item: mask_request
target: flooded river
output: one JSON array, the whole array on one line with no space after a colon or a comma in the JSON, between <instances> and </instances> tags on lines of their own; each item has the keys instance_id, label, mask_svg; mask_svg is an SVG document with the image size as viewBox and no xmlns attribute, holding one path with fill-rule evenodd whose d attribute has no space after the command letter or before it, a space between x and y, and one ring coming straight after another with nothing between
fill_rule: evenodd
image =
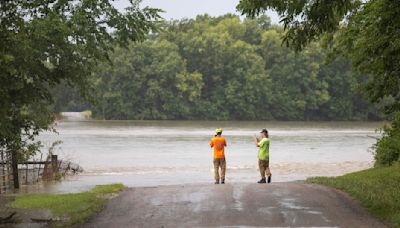
<instances>
[{"instance_id":1,"label":"flooded river","mask_svg":"<svg viewBox=\"0 0 400 228\"><path fill-rule=\"evenodd\" d=\"M61 182L44 186L35 186L50 192L69 192L86 190L96 184L121 182L128 186L145 186L168 185L195 183L213 183L212 151L209 146L209 141L213 134L215 129L221 127L228 144L226 149L227 165L227 182L256 182L259 178L257 167L257 150L252 137L259 132L261 128L269 128L271 144L270 150L271 168L274 182L301 180L311 176L334 176L367 168L372 166L373 156L369 149L375 141L374 137L378 136L374 130L382 125L377 122L283 122L211 121L86 121L73 115L72 118L59 122L56 128L59 134L45 133L40 137L48 146L53 141L62 140L61 150L56 151L62 159L67 159L79 164L85 171L81 174Z\"/></svg>"}]
</instances>

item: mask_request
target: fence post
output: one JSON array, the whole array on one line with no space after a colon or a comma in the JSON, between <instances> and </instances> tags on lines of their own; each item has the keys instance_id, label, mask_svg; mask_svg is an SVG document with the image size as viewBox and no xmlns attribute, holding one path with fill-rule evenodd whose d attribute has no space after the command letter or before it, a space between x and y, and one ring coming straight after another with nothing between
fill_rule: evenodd
<instances>
[{"instance_id":1,"label":"fence post","mask_svg":"<svg viewBox=\"0 0 400 228\"><path fill-rule=\"evenodd\" d=\"M51 155L51 163L53 176L54 178L54 175L58 170L57 171L58 167L58 156L56 155Z\"/></svg>"},{"instance_id":2,"label":"fence post","mask_svg":"<svg viewBox=\"0 0 400 228\"><path fill-rule=\"evenodd\" d=\"M8 173L6 171L6 165L7 167L6 159L4 155L4 151L0 148L0 152L1 170L2 177L1 175L2 180L0 180L0 193L1 195L4 190L4 194L6 192L8 184L7 182L6 175L8 175Z\"/></svg>"},{"instance_id":3,"label":"fence post","mask_svg":"<svg viewBox=\"0 0 400 228\"><path fill-rule=\"evenodd\" d=\"M26 166L25 175L25 184L28 184L28 173L29 169L28 171L29 166L27 162Z\"/></svg>"},{"instance_id":4,"label":"fence post","mask_svg":"<svg viewBox=\"0 0 400 228\"><path fill-rule=\"evenodd\" d=\"M42 163L40 163L39 164L39 165L37 177L37 181L39 181L40 174L41 164ZM40 162L41 162L42 162L42 159L43 155L41 152Z\"/></svg>"},{"instance_id":5,"label":"fence post","mask_svg":"<svg viewBox=\"0 0 400 228\"><path fill-rule=\"evenodd\" d=\"M19 189L20 185L19 184L18 167L18 163L17 152L16 150L12 150L11 153L12 166L13 178L14 187L15 189Z\"/></svg>"}]
</instances>

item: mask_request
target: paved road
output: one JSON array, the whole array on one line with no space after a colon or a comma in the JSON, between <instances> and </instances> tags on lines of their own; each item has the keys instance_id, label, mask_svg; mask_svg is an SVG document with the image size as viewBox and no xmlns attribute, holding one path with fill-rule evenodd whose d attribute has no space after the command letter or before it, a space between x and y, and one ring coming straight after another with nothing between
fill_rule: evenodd
<instances>
[{"instance_id":1,"label":"paved road","mask_svg":"<svg viewBox=\"0 0 400 228\"><path fill-rule=\"evenodd\" d=\"M110 200L103 211L91 219L84 227L220 227L342 227L352 228L361 227L365 228L372 227L377 228L385 226L370 215L353 200L343 193L336 190L317 185L300 183L276 183L268 185L250 184L244 184L204 185L169 186L140 188L131 188L124 191L117 197Z\"/></svg>"}]
</instances>

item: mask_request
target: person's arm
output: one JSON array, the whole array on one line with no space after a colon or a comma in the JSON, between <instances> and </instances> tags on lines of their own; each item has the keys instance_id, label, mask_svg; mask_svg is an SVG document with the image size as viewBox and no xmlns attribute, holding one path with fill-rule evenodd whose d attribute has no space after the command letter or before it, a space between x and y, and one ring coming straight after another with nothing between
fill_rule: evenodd
<instances>
[{"instance_id":1,"label":"person's arm","mask_svg":"<svg viewBox=\"0 0 400 228\"><path fill-rule=\"evenodd\" d=\"M257 146L258 147L262 147L266 142L265 138L262 138L262 139L258 141Z\"/></svg>"},{"instance_id":2,"label":"person's arm","mask_svg":"<svg viewBox=\"0 0 400 228\"><path fill-rule=\"evenodd\" d=\"M226 148L227 144L225 138L224 141L224 145Z\"/></svg>"},{"instance_id":3,"label":"person's arm","mask_svg":"<svg viewBox=\"0 0 400 228\"><path fill-rule=\"evenodd\" d=\"M210 143L210 144L211 149L214 145L213 140L211 140Z\"/></svg>"},{"instance_id":4,"label":"person's arm","mask_svg":"<svg viewBox=\"0 0 400 228\"><path fill-rule=\"evenodd\" d=\"M259 146L259 140L255 135L254 137L255 143L258 148Z\"/></svg>"}]
</instances>

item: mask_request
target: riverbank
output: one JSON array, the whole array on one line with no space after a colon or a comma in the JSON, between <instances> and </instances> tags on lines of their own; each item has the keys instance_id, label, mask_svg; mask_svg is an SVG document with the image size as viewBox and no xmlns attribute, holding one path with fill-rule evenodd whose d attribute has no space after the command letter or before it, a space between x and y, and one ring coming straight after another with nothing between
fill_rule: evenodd
<instances>
[{"instance_id":1,"label":"riverbank","mask_svg":"<svg viewBox=\"0 0 400 228\"><path fill-rule=\"evenodd\" d=\"M98 185L88 191L78 193L60 194L24 194L5 198L0 206L1 218L4 218L13 215L8 221L0 222L9 226L17 225L21 227L46 227L49 225L52 227L68 227L82 223L94 214L99 212L103 207L107 199L114 197L120 191L125 188L123 184L112 184L108 185Z\"/></svg>"},{"instance_id":2,"label":"riverbank","mask_svg":"<svg viewBox=\"0 0 400 228\"><path fill-rule=\"evenodd\" d=\"M316 183L339 189L347 193L351 196L359 201L361 205L374 215L381 219L390 226L400 228L400 162L390 167L383 167L373 168L337 177L316 177L307 179L307 182L312 183Z\"/></svg>"}]
</instances>

